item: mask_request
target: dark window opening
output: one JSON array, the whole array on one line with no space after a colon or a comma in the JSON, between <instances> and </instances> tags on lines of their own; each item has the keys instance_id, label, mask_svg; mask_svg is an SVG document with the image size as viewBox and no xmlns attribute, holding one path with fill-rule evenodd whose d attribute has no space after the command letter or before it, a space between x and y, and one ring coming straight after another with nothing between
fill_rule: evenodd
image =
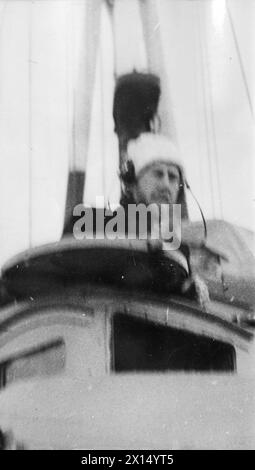
<instances>
[{"instance_id":1,"label":"dark window opening","mask_svg":"<svg viewBox=\"0 0 255 470\"><path fill-rule=\"evenodd\" d=\"M62 338L58 338L50 342L44 343L39 346L22 352L11 357L0 363L0 389L5 387L13 382L30 378L37 376L47 376L56 374L65 368L65 344Z\"/></svg>"},{"instance_id":2,"label":"dark window opening","mask_svg":"<svg viewBox=\"0 0 255 470\"><path fill-rule=\"evenodd\" d=\"M117 372L132 371L163 371L168 370L183 371L226 371L231 372L235 370L236 358L234 347L226 343L189 332L168 327L121 314L116 314L113 318L112 341L112 370Z\"/></svg>"}]
</instances>

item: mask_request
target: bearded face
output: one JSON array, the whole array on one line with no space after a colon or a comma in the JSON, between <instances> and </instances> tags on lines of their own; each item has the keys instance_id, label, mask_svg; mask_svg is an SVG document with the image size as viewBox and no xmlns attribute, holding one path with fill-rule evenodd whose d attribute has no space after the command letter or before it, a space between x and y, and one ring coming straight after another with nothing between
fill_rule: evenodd
<instances>
[{"instance_id":1,"label":"bearded face","mask_svg":"<svg viewBox=\"0 0 255 470\"><path fill-rule=\"evenodd\" d=\"M158 205L163 204L176 204L177 202L180 186L180 174L178 169L175 165L162 162L155 162L141 171L137 178L137 183L134 189L134 197L137 204L142 203L148 205L153 203Z\"/></svg>"}]
</instances>

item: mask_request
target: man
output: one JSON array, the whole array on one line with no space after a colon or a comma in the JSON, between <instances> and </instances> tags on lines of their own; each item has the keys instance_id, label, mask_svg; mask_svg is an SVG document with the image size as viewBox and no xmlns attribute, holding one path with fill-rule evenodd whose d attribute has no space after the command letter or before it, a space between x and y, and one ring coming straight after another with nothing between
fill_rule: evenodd
<instances>
[{"instance_id":1,"label":"man","mask_svg":"<svg viewBox=\"0 0 255 470\"><path fill-rule=\"evenodd\" d=\"M130 203L150 205L155 203L159 208L159 221L162 225L160 206L168 204L170 209L170 213L172 213L171 209L174 204L179 204L181 209L181 220L183 223L188 222L188 213L186 197L186 180L183 166L177 149L173 143L168 139L161 135L149 133L143 133L136 139L129 142L127 149L128 162L127 165L128 171L121 175L123 187L122 203L126 209ZM179 249L177 250L181 266L185 266L184 257L187 261L189 274L187 278L180 279L180 291L187 294L194 295L202 306L206 310L209 299L208 289L203 281L193 272L190 264L189 247L188 239L185 243L181 243ZM177 253L168 250L163 236L161 239L161 245L150 239L149 242L150 249L159 257L170 262ZM174 231L173 222L170 220L170 224Z\"/></svg>"},{"instance_id":2,"label":"man","mask_svg":"<svg viewBox=\"0 0 255 470\"><path fill-rule=\"evenodd\" d=\"M139 216L139 210L135 210L130 218L130 205L138 209L141 204L145 209L152 205L160 210L157 211L145 211L147 219L142 239L147 239L150 263L153 274L153 286L166 291L184 294L191 297L196 297L205 309L209 299L208 291L204 283L193 272L190 265L189 244L178 240L178 245L174 250L171 241L164 233L180 232L180 222L188 221L188 213L185 188L186 182L184 170L177 150L173 143L161 135L150 133L143 133L136 139L129 141L127 149L127 170L120 175L123 186L121 205L116 211L110 214L103 209L93 209L93 233L97 230L96 223L100 212L104 221L104 230L106 234L109 222L118 220L118 215L123 214L123 207L125 216L125 228L126 236L132 235L131 239L140 235ZM176 227L171 218L173 214L172 209L175 204L179 206L181 215ZM160 225L158 238L152 237L152 231L155 222ZM166 212L162 215L161 210L162 206L169 207L167 224L165 224ZM131 225L135 227L136 233L129 229ZM79 229L83 221L81 217L78 224ZM162 234L161 228L167 226Z\"/></svg>"},{"instance_id":3,"label":"man","mask_svg":"<svg viewBox=\"0 0 255 470\"><path fill-rule=\"evenodd\" d=\"M127 152L128 159L127 164L128 170L120 176L124 185L124 196L122 200L124 205L131 202L150 204L154 203L159 204L167 203L170 204L181 204L182 214L182 219L188 219L188 215L185 191L185 177L183 167L177 150L173 143L165 137L158 134L146 133L142 133L139 138L129 141Z\"/></svg>"}]
</instances>

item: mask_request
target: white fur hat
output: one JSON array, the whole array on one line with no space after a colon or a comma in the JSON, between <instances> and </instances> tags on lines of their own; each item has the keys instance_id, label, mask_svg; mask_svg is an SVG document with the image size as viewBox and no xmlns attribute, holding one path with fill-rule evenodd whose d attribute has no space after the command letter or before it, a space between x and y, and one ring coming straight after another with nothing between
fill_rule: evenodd
<instances>
[{"instance_id":1,"label":"white fur hat","mask_svg":"<svg viewBox=\"0 0 255 470\"><path fill-rule=\"evenodd\" d=\"M137 139L129 141L127 149L128 158L133 162L136 174L136 175L145 167L157 161L162 161L166 163L173 164L179 167L183 173L183 166L178 149L176 147L169 139L162 135L150 133L142 133Z\"/></svg>"}]
</instances>

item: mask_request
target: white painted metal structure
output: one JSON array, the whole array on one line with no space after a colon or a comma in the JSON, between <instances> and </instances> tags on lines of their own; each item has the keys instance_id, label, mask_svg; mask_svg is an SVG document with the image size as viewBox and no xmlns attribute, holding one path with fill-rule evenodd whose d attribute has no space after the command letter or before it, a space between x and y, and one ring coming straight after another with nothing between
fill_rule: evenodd
<instances>
[{"instance_id":1,"label":"white painted metal structure","mask_svg":"<svg viewBox=\"0 0 255 470\"><path fill-rule=\"evenodd\" d=\"M158 449L164 447L175 449L254 449L254 378L248 374L254 370L254 363L249 363L251 357L247 340L238 331L230 333L222 324L209 327L204 320L200 319L200 329L203 333L230 340L236 347L239 375L221 374L176 373L160 374L110 374L110 353L109 349L111 313L117 309L134 311L136 315L144 315L144 311L153 316L153 321L165 322L166 307L156 302L156 307L146 301L123 299L120 294L115 301L105 293L92 292L84 298L84 288L80 288L81 307L77 306L77 291L74 304L72 295L68 304L57 299L58 306L42 306L38 309L29 307L31 317L21 319L23 306L16 312L17 318L7 333L1 336L1 359L20 354L26 344L27 350L60 337L65 341L65 368L47 376L38 368L37 377L18 381L9 386L0 396L1 424L3 430L12 430L16 440L21 442L29 449L47 448L60 449L80 448L125 449ZM185 324L174 309L169 308L169 322L171 317L185 329Z\"/></svg>"},{"instance_id":2,"label":"white painted metal structure","mask_svg":"<svg viewBox=\"0 0 255 470\"><path fill-rule=\"evenodd\" d=\"M126 248L126 270L123 270L123 251L116 252L112 268L114 249L120 250L119 242L108 249L108 261L105 251L101 251L96 241L89 246L79 244L80 263L75 263L75 253L67 241L36 251L6 266L6 273L10 272L8 283L10 290L29 298L1 309L0 334L0 421L3 432L12 432L16 442L22 442L26 449L121 448L158 449L165 446L174 449L245 449L254 447L254 384L255 348L253 328L246 323L249 312L237 306L212 301L210 313L202 312L195 302L171 295L153 292L143 288L144 278L149 278L148 266L143 262L139 267L137 254L130 244ZM163 375L161 368L126 367L119 368L115 319L117 314L120 324L127 319L135 324L136 330L142 324L169 334L167 361L175 354L171 344L171 331L183 335L182 347L186 347L187 335L195 335L194 349L203 340L223 345L234 352L234 369L212 370L198 366L186 371L184 361L182 366L167 366ZM124 357L127 364L135 349L139 349L137 363L147 361L145 351L139 347L146 339L146 330L144 336L132 344L124 346ZM119 286L112 281L119 262ZM101 262L98 276L103 276L101 282L94 282L93 277ZM95 260L95 269L91 260L86 264L90 249ZM127 260L135 258L135 271ZM15 267L22 275L15 276ZM48 269L51 258L53 268Z\"/></svg>"}]
</instances>

